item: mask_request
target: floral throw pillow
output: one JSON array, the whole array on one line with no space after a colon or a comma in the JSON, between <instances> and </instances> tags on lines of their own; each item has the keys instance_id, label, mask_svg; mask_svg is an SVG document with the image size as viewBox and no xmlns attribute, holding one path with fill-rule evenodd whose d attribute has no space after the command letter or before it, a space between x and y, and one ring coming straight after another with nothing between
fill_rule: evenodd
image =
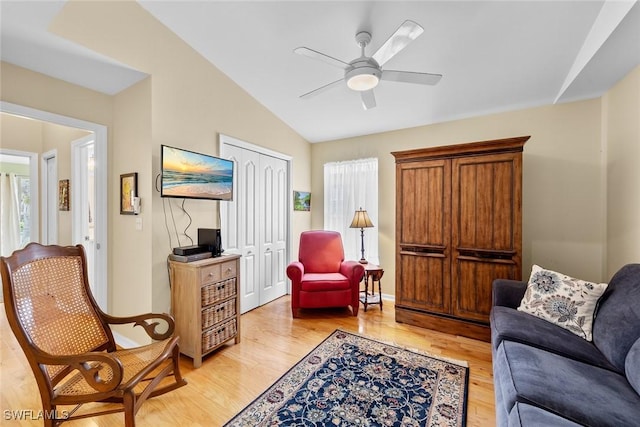
<instances>
[{"instance_id":1,"label":"floral throw pillow","mask_svg":"<svg viewBox=\"0 0 640 427\"><path fill-rule=\"evenodd\" d=\"M542 268L534 264L525 294L517 310L528 313L558 325L587 340L592 342L592 327L595 310L599 299L607 288L607 283L593 283L573 278L563 274Z\"/></svg>"}]
</instances>

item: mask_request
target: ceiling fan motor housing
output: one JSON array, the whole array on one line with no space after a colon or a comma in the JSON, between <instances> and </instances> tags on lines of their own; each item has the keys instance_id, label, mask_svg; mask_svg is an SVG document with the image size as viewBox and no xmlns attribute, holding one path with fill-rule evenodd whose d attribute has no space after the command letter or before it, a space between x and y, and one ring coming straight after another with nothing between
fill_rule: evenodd
<instances>
[{"instance_id":1,"label":"ceiling fan motor housing","mask_svg":"<svg viewBox=\"0 0 640 427\"><path fill-rule=\"evenodd\" d=\"M382 74L382 72L377 62L373 58L367 57L361 57L351 62L349 67L345 70L345 79L349 88L358 91L365 91L374 88L378 83Z\"/></svg>"}]
</instances>

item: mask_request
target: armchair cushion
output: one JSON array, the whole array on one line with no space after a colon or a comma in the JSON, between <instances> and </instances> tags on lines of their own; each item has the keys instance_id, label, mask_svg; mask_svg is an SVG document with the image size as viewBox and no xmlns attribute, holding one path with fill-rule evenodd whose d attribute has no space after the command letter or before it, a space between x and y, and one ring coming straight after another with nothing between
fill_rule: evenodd
<instances>
[{"instance_id":1,"label":"armchair cushion","mask_svg":"<svg viewBox=\"0 0 640 427\"><path fill-rule=\"evenodd\" d=\"M310 292L327 291L343 289L349 289L351 285L350 281L343 275L339 273L326 273L322 274L316 273L308 273L303 275L301 286L301 290Z\"/></svg>"},{"instance_id":2,"label":"armchair cushion","mask_svg":"<svg viewBox=\"0 0 640 427\"><path fill-rule=\"evenodd\" d=\"M339 233L330 231L311 231L302 233L300 238L299 253L299 260L304 266L306 273L329 273L338 272L344 259L344 252L341 237Z\"/></svg>"}]
</instances>

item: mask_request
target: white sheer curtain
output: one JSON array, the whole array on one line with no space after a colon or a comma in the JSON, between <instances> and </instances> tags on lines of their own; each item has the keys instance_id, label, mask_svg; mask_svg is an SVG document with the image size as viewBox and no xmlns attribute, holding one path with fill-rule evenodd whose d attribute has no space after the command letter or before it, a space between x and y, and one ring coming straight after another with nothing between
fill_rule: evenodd
<instances>
[{"instance_id":1,"label":"white sheer curtain","mask_svg":"<svg viewBox=\"0 0 640 427\"><path fill-rule=\"evenodd\" d=\"M342 236L345 252L345 258L349 260L359 260L361 256L361 230L349 228L355 212L360 208L366 210L372 222L375 227L364 229L364 237L365 259L374 264L379 264L378 239L378 158L368 158L349 161L326 163L324 167L324 229L338 231Z\"/></svg>"},{"instance_id":2,"label":"white sheer curtain","mask_svg":"<svg viewBox=\"0 0 640 427\"><path fill-rule=\"evenodd\" d=\"M21 247L20 236L20 227L19 220L20 216L19 207L19 202L18 181L14 173L0 173L0 229L1 233L0 244L0 254L3 256L9 256L15 250Z\"/></svg>"}]
</instances>

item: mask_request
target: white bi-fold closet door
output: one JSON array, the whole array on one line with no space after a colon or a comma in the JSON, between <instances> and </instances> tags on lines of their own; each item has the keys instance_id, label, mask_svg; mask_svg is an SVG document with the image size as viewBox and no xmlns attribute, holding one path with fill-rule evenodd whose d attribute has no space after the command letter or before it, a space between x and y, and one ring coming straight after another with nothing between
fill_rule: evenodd
<instances>
[{"instance_id":1,"label":"white bi-fold closet door","mask_svg":"<svg viewBox=\"0 0 640 427\"><path fill-rule=\"evenodd\" d=\"M220 202L222 243L225 253L238 253L242 255L240 262L240 304L242 313L267 303L287 293L286 267L288 260L289 236L289 207L290 203L289 174L290 158L226 136L220 135L220 156L234 161L234 197L232 202Z\"/></svg>"}]
</instances>

